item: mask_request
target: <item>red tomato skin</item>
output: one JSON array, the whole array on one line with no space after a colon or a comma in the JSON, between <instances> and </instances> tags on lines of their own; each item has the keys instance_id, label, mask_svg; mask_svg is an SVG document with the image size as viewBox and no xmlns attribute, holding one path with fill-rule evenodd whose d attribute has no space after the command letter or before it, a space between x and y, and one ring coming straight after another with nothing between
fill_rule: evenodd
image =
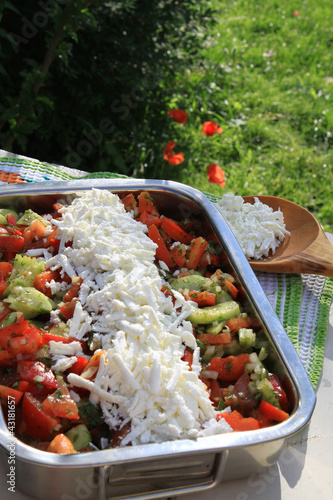
<instances>
[{"instance_id":1,"label":"red tomato skin","mask_svg":"<svg viewBox=\"0 0 333 500\"><path fill-rule=\"evenodd\" d=\"M50 389L58 389L58 383L55 376L53 372L46 367L42 362L36 361L19 361L17 365L17 371L19 379L34 383L38 383Z\"/></svg>"},{"instance_id":2,"label":"red tomato skin","mask_svg":"<svg viewBox=\"0 0 333 500\"><path fill-rule=\"evenodd\" d=\"M0 262L0 272L2 272L2 277L5 281L6 280L8 279L13 267L11 263L7 262Z\"/></svg>"},{"instance_id":3,"label":"red tomato skin","mask_svg":"<svg viewBox=\"0 0 333 500\"><path fill-rule=\"evenodd\" d=\"M77 356L77 361L72 365L68 371L68 373L74 373L80 375L88 364L88 359L85 358L80 356Z\"/></svg>"},{"instance_id":4,"label":"red tomato skin","mask_svg":"<svg viewBox=\"0 0 333 500\"><path fill-rule=\"evenodd\" d=\"M15 365L16 363L16 357L12 354L7 351L8 350L3 349L1 350L0 351L0 367L11 367Z\"/></svg>"},{"instance_id":5,"label":"red tomato skin","mask_svg":"<svg viewBox=\"0 0 333 500\"><path fill-rule=\"evenodd\" d=\"M22 236L16 235L5 234L1 233L0 236L0 251L7 251L11 252L16 253L20 252L23 248L24 244L24 239Z\"/></svg>"},{"instance_id":6,"label":"red tomato skin","mask_svg":"<svg viewBox=\"0 0 333 500\"><path fill-rule=\"evenodd\" d=\"M4 385L0 385L0 399L1 399L6 403L13 401L15 402L15 405L17 405L21 399L23 395L23 392L17 390L6 386Z\"/></svg>"},{"instance_id":7,"label":"red tomato skin","mask_svg":"<svg viewBox=\"0 0 333 500\"><path fill-rule=\"evenodd\" d=\"M73 317L76 304L76 299L74 299L69 302L65 302L61 307L60 305L60 311L66 320L70 319Z\"/></svg>"},{"instance_id":8,"label":"red tomato skin","mask_svg":"<svg viewBox=\"0 0 333 500\"><path fill-rule=\"evenodd\" d=\"M27 326L29 321L25 320L10 326L16 326L9 334L10 327L5 327L9 329L7 333L3 332L0 332L0 343L2 347L15 356L22 355L26 359L28 358L33 359L35 353L41 345L41 331L33 324Z\"/></svg>"},{"instance_id":9,"label":"red tomato skin","mask_svg":"<svg viewBox=\"0 0 333 500\"><path fill-rule=\"evenodd\" d=\"M236 356L229 356L225 358L213 358L207 367L208 370L218 371L218 378L223 381L236 381L243 373L245 364L249 362L249 354L243 353Z\"/></svg>"},{"instance_id":10,"label":"red tomato skin","mask_svg":"<svg viewBox=\"0 0 333 500\"><path fill-rule=\"evenodd\" d=\"M60 423L60 419L56 417L51 417L45 414L42 408L42 404L29 393L25 393L23 398L22 409L22 419L28 433L32 438L45 441L49 441L57 430Z\"/></svg>"},{"instance_id":11,"label":"red tomato skin","mask_svg":"<svg viewBox=\"0 0 333 500\"><path fill-rule=\"evenodd\" d=\"M188 269L196 269L198 266L204 252L208 244L208 243L204 238L200 237L199 237L192 240L190 245L189 254L188 258L185 265Z\"/></svg>"},{"instance_id":12,"label":"red tomato skin","mask_svg":"<svg viewBox=\"0 0 333 500\"><path fill-rule=\"evenodd\" d=\"M67 389L61 387L53 393L47 396L47 397L43 402L43 411L48 415L54 417L66 418L68 419L75 420L79 419L79 415L77 406L70 396L68 389Z\"/></svg>"}]
</instances>

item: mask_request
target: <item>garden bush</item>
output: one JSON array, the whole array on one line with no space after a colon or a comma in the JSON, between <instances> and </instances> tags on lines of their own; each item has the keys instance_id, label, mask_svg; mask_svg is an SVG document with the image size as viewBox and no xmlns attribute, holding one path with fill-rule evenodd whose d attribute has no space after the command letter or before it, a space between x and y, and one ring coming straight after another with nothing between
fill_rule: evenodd
<instances>
[{"instance_id":1,"label":"garden bush","mask_svg":"<svg viewBox=\"0 0 333 500\"><path fill-rule=\"evenodd\" d=\"M138 176L145 167L147 176L158 177L162 161L161 151L168 135L167 105L175 76L197 62L197 55L206 37L207 29L213 19L209 1L136 0L114 1L84 0L48 0L17 2L5 0L0 8L1 23L0 34L0 63L1 87L0 110L0 142L3 149L39 159L89 171L111 171Z\"/></svg>"}]
</instances>

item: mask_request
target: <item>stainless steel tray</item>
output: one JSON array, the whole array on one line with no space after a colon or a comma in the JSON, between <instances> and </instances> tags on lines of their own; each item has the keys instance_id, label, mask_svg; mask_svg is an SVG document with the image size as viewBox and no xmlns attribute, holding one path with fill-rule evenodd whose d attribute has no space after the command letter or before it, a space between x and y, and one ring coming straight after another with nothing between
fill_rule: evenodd
<instances>
[{"instance_id":1,"label":"stainless steel tray","mask_svg":"<svg viewBox=\"0 0 333 500\"><path fill-rule=\"evenodd\" d=\"M16 487L38 500L44 500L46 491L49 500L92 499L116 499L149 500L205 490L213 487L222 481L248 476L276 462L283 447L285 439L301 430L310 420L315 404L315 394L294 347L276 315L230 229L212 203L200 192L185 185L169 181L118 179L98 179L64 182L51 182L2 187L0 193L0 206L14 206L18 210L29 208L42 212L49 210L55 201L74 198L76 193L93 188L108 189L116 193L133 192L146 190L151 193L161 213L171 216L186 217L196 216L211 226L228 256L230 268L243 288L247 299L266 330L271 346L271 367L282 379L294 406L293 412L288 420L275 426L259 430L203 437L196 440L183 440L121 448L71 455L58 455L40 451L15 439L15 465ZM5 467L9 467L9 446L13 439L7 428L2 412L0 412L0 451Z\"/></svg>"}]
</instances>

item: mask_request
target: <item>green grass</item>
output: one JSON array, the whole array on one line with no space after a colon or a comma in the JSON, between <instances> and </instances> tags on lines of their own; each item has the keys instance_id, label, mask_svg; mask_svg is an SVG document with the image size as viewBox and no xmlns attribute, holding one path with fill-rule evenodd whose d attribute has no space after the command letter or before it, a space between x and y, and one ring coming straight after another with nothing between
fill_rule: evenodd
<instances>
[{"instance_id":1,"label":"green grass","mask_svg":"<svg viewBox=\"0 0 333 500\"><path fill-rule=\"evenodd\" d=\"M252 2L241 0L233 2L213 0L212 5L217 9L215 28L202 52L203 62L179 76L169 105L187 110L189 119L185 126L172 124L173 138L177 144L175 152L184 151L185 162L176 167L162 166L160 177L172 177L199 189L222 195L227 192L243 195L266 194L283 197L303 206L312 212L327 231L333 232L333 205L332 201L333 173L331 157L333 112L332 108L333 84L332 62L333 26L332 4L330 0L314 0L302 1L271 0ZM218 163L226 173L226 186L222 188L207 181L206 169L209 163ZM201 133L201 124L207 120L217 121L223 128L223 133L208 138ZM292 14L297 8L299 15Z\"/></svg>"}]
</instances>

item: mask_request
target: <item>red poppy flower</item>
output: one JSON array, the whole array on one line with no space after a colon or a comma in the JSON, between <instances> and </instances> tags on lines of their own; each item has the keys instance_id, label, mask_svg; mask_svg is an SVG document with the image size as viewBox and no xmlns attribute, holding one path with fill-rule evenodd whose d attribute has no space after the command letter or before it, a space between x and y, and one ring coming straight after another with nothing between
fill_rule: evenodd
<instances>
[{"instance_id":1,"label":"red poppy flower","mask_svg":"<svg viewBox=\"0 0 333 500\"><path fill-rule=\"evenodd\" d=\"M293 15L296 16L298 16L300 14L298 10L294 10L296 11L293 11Z\"/></svg>"},{"instance_id":2,"label":"red poppy flower","mask_svg":"<svg viewBox=\"0 0 333 500\"><path fill-rule=\"evenodd\" d=\"M207 167L208 181L211 183L215 183L219 184L220 187L224 187L226 183L225 180L225 174L221 167L217 164L211 164Z\"/></svg>"},{"instance_id":3,"label":"red poppy flower","mask_svg":"<svg viewBox=\"0 0 333 500\"><path fill-rule=\"evenodd\" d=\"M180 109L172 109L168 111L168 115L175 121L180 124L184 125L186 122L188 118L188 114L184 111Z\"/></svg>"},{"instance_id":4,"label":"red poppy flower","mask_svg":"<svg viewBox=\"0 0 333 500\"><path fill-rule=\"evenodd\" d=\"M173 165L177 165L181 164L184 160L184 156L182 152L181 153L175 154L169 157L168 160L169 164Z\"/></svg>"},{"instance_id":5,"label":"red poppy flower","mask_svg":"<svg viewBox=\"0 0 333 500\"><path fill-rule=\"evenodd\" d=\"M183 162L184 160L184 156L182 152L180 153L175 154L173 153L173 149L176 145L177 144L173 141L169 141L163 150L164 158L167 161L172 165L177 165Z\"/></svg>"},{"instance_id":6,"label":"red poppy flower","mask_svg":"<svg viewBox=\"0 0 333 500\"><path fill-rule=\"evenodd\" d=\"M202 127L203 127L202 133L208 136L212 136L216 133L222 133L223 130L221 126L220 128L217 123L210 121L206 121L208 122L203 123Z\"/></svg>"}]
</instances>

